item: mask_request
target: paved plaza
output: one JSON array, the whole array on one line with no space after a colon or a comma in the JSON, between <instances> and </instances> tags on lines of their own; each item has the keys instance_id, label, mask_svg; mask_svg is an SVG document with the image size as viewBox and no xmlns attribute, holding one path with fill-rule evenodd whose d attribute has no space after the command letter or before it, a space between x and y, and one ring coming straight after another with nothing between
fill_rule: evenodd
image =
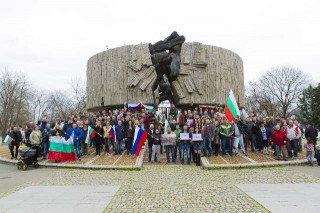
<instances>
[{"instance_id":1,"label":"paved plaza","mask_svg":"<svg viewBox=\"0 0 320 213\"><path fill-rule=\"evenodd\" d=\"M102 199L105 207L104 212L268 212L263 202L258 203L259 197L255 200L251 194L242 190L239 184L245 184L249 187L251 184L313 184L320 185L320 168L303 166L244 169L214 170L206 170L193 166L170 165L156 166L144 166L141 171L94 170L64 169L51 169L45 168L35 169L31 169L25 172L16 170L14 166L0 164L0 170L6 171L0 174L0 184L2 189L2 178L5 177L7 188L0 196L0 204L5 199L11 196L16 197L30 186L40 187L47 186L64 186L74 188L73 190L83 190L88 194L91 192L80 187L94 186L104 193L108 191L104 187L119 187L115 194L111 200L111 196L104 198L96 198L96 202ZM33 199L43 202L42 193L35 193ZM16 203L12 206L19 205L28 204L28 200L20 200L16 199ZM301 201L312 198L317 199L317 194L306 197L301 197ZM92 212L99 212L99 205L92 205ZM15 212L13 211L7 211L0 205L0 212ZM23 182L23 177L26 173L27 177ZM52 188L53 193L59 189ZM35 174L33 178L29 178L31 174ZM67 208L58 212L66 212ZM43 173L47 175L40 175Z\"/></svg>"}]
</instances>

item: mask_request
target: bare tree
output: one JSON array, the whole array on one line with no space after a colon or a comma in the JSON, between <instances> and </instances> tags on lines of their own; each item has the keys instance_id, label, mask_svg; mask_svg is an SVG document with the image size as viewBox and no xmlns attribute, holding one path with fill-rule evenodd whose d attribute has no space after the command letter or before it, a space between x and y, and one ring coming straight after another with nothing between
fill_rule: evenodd
<instances>
[{"instance_id":1,"label":"bare tree","mask_svg":"<svg viewBox=\"0 0 320 213\"><path fill-rule=\"evenodd\" d=\"M33 89L31 93L32 97L29 101L29 106L30 118L35 122L36 122L42 118L44 116L45 116L48 110L49 96L48 92L44 90L40 89L39 90L35 89Z\"/></svg>"},{"instance_id":2,"label":"bare tree","mask_svg":"<svg viewBox=\"0 0 320 213\"><path fill-rule=\"evenodd\" d=\"M11 72L6 69L0 73L0 132L2 136L4 136L9 126L16 125L21 125L28 120L28 101L29 97L30 85L25 75L21 74L22 73Z\"/></svg>"},{"instance_id":3,"label":"bare tree","mask_svg":"<svg viewBox=\"0 0 320 213\"><path fill-rule=\"evenodd\" d=\"M269 115L274 115L278 114L284 117L286 117L292 113L297 107L298 100L301 95L304 88L308 85L308 81L307 76L301 70L297 68L293 68L289 66L281 66L283 67L273 68L265 72L260 78L257 82L251 82L248 91L248 95L249 99L256 104L261 112L265 111L264 112Z\"/></svg>"},{"instance_id":4,"label":"bare tree","mask_svg":"<svg viewBox=\"0 0 320 213\"><path fill-rule=\"evenodd\" d=\"M60 117L66 119L72 114L74 113L74 109L72 101L65 92L57 90L52 92L51 92L49 96L48 107L48 113L50 116L51 117Z\"/></svg>"},{"instance_id":5,"label":"bare tree","mask_svg":"<svg viewBox=\"0 0 320 213\"><path fill-rule=\"evenodd\" d=\"M74 111L80 113L78 112L82 112L86 111L86 85L85 81L82 80L81 77L75 77L71 82L72 95L72 99L74 104Z\"/></svg>"}]
</instances>

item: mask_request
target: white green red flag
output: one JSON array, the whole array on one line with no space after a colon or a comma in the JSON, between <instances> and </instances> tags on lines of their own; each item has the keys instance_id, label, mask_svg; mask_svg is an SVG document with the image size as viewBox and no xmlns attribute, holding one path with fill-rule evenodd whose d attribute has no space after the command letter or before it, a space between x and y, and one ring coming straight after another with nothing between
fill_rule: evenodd
<instances>
[{"instance_id":1,"label":"white green red flag","mask_svg":"<svg viewBox=\"0 0 320 213\"><path fill-rule=\"evenodd\" d=\"M216 99L212 99L214 100L209 104L212 105L216 105Z\"/></svg>"},{"instance_id":2,"label":"white green red flag","mask_svg":"<svg viewBox=\"0 0 320 213\"><path fill-rule=\"evenodd\" d=\"M226 103L225 110L224 108L226 118L230 121L233 121L240 116L240 111L234 95L232 90L230 90L229 95L227 101L227 105Z\"/></svg>"},{"instance_id":3,"label":"white green red flag","mask_svg":"<svg viewBox=\"0 0 320 213\"><path fill-rule=\"evenodd\" d=\"M147 105L143 104L142 105L147 111L151 113L152 112L154 107L152 106Z\"/></svg>"},{"instance_id":4,"label":"white green red flag","mask_svg":"<svg viewBox=\"0 0 320 213\"><path fill-rule=\"evenodd\" d=\"M165 123L165 133L169 132L167 131L170 126L168 121L167 120L166 118Z\"/></svg>"},{"instance_id":5,"label":"white green red flag","mask_svg":"<svg viewBox=\"0 0 320 213\"><path fill-rule=\"evenodd\" d=\"M11 144L13 139L12 139L8 134L5 138L4 142L8 144Z\"/></svg>"},{"instance_id":6,"label":"white green red flag","mask_svg":"<svg viewBox=\"0 0 320 213\"><path fill-rule=\"evenodd\" d=\"M244 119L248 118L249 116L245 110L246 109L242 109L241 113L241 117Z\"/></svg>"},{"instance_id":7,"label":"white green red flag","mask_svg":"<svg viewBox=\"0 0 320 213\"><path fill-rule=\"evenodd\" d=\"M180 123L183 118L183 115L181 111L179 110L177 114L177 123Z\"/></svg>"},{"instance_id":8,"label":"white green red flag","mask_svg":"<svg viewBox=\"0 0 320 213\"><path fill-rule=\"evenodd\" d=\"M76 157L74 151L74 147L73 138L71 137L67 140L64 139L66 138L59 136L52 136L49 138L50 144L49 142L49 147L48 160L57 161L75 161L76 159Z\"/></svg>"},{"instance_id":9,"label":"white green red flag","mask_svg":"<svg viewBox=\"0 0 320 213\"><path fill-rule=\"evenodd\" d=\"M86 138L85 143L87 144L91 144L91 143L93 139L96 134L96 132L93 128L89 126L88 129Z\"/></svg>"}]
</instances>

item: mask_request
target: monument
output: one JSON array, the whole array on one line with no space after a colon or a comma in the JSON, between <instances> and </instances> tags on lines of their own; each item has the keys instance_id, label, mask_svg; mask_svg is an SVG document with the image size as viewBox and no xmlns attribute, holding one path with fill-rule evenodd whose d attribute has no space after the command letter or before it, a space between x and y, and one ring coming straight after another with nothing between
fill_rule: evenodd
<instances>
[{"instance_id":1,"label":"monument","mask_svg":"<svg viewBox=\"0 0 320 213\"><path fill-rule=\"evenodd\" d=\"M173 33L165 39L154 44L148 44L128 45L104 51L93 56L88 60L87 67L87 103L88 111L94 111L109 108L122 106L126 103L141 103L157 106L161 101L168 100L177 107L185 108L193 105L208 104L215 98L218 103L225 104L229 90L232 89L238 102L239 106L244 106L244 87L243 64L242 60L237 54L222 48L209 45L205 45L198 42L185 43L185 38L174 31Z\"/></svg>"}]
</instances>

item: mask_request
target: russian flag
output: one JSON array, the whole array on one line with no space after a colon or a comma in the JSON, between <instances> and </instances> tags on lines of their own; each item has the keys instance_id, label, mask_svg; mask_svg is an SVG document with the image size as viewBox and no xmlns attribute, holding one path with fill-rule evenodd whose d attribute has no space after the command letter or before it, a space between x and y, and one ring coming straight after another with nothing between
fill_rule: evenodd
<instances>
[{"instance_id":1,"label":"russian flag","mask_svg":"<svg viewBox=\"0 0 320 213\"><path fill-rule=\"evenodd\" d=\"M114 124L111 128L110 132L109 130L109 135L113 136L112 137L112 140L113 144L116 144L116 133Z\"/></svg>"},{"instance_id":2,"label":"russian flag","mask_svg":"<svg viewBox=\"0 0 320 213\"><path fill-rule=\"evenodd\" d=\"M141 149L143 145L146 140L148 133L138 127L136 127L135 130L134 139L133 144L132 153L136 155L134 156L139 156Z\"/></svg>"},{"instance_id":3,"label":"russian flag","mask_svg":"<svg viewBox=\"0 0 320 213\"><path fill-rule=\"evenodd\" d=\"M140 108L140 103L136 104L128 104L128 109L130 109L132 111L139 110Z\"/></svg>"}]
</instances>

